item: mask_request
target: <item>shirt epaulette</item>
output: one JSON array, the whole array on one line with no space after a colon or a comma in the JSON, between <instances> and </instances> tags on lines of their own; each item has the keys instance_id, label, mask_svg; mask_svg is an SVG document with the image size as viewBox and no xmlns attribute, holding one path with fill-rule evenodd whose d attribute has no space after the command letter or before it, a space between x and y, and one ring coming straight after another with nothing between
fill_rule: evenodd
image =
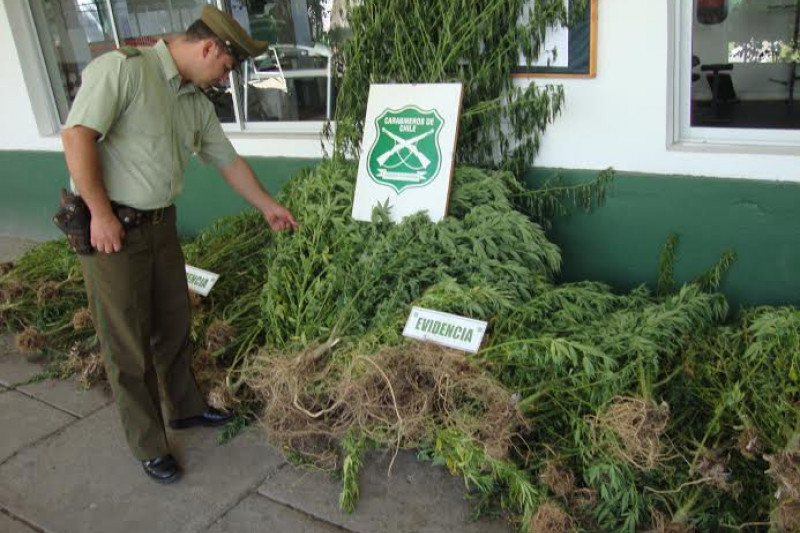
<instances>
[{"instance_id":1,"label":"shirt epaulette","mask_svg":"<svg viewBox=\"0 0 800 533\"><path fill-rule=\"evenodd\" d=\"M128 58L129 58L141 55L141 51L137 48L133 46L124 46L115 50Z\"/></svg>"}]
</instances>

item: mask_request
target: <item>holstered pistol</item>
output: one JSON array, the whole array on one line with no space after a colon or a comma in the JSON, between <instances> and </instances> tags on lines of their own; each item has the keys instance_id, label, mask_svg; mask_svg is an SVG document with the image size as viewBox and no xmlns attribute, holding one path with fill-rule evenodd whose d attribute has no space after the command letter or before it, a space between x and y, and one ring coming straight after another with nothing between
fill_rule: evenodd
<instances>
[{"instance_id":1,"label":"holstered pistol","mask_svg":"<svg viewBox=\"0 0 800 533\"><path fill-rule=\"evenodd\" d=\"M66 236L72 249L80 255L89 255L95 252L91 244L90 229L91 214L86 203L79 197L62 188L60 195L59 207L52 220L55 224Z\"/></svg>"}]
</instances>

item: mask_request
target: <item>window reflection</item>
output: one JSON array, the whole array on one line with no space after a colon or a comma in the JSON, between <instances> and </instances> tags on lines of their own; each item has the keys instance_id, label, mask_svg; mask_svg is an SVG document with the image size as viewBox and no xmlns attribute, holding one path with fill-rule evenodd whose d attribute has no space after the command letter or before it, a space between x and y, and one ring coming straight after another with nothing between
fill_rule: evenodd
<instances>
[{"instance_id":1,"label":"window reflection","mask_svg":"<svg viewBox=\"0 0 800 533\"><path fill-rule=\"evenodd\" d=\"M691 125L703 127L780 129L800 129L800 107L797 103L797 83L800 78L798 38L800 27L800 0L774 0L758 1L732 0L697 0L692 35L692 80Z\"/></svg>"}]
</instances>

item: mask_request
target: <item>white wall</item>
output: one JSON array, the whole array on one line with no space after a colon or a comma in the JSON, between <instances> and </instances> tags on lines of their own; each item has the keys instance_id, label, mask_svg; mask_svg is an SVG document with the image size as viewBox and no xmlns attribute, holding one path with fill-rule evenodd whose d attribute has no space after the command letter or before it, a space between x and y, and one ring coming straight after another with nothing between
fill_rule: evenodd
<instances>
[{"instance_id":1,"label":"white wall","mask_svg":"<svg viewBox=\"0 0 800 533\"><path fill-rule=\"evenodd\" d=\"M800 181L800 155L779 155L677 151L667 150L668 90L668 6L676 0L599 0L597 77L592 79L570 79L554 80L564 86L566 95L565 110L545 134L536 166L549 167L597 169L612 167L619 171Z\"/></svg>"},{"instance_id":2,"label":"white wall","mask_svg":"<svg viewBox=\"0 0 800 533\"><path fill-rule=\"evenodd\" d=\"M564 85L567 99L565 109L545 135L536 166L596 169L612 167L620 171L800 181L800 155L781 155L672 151L667 149L668 53L668 6L673 0L600 0L598 37L598 72L596 78L554 80ZM60 150L60 140L55 136L39 136L24 82L16 45L12 38L5 7L8 2L19 2L24 0L2 0L0 7L0 49L6 51L0 58L0 112L7 127L0 129L0 150ZM289 136L276 134L252 136L232 135L234 144L241 154L254 156L321 157L320 140L301 135Z\"/></svg>"},{"instance_id":3,"label":"white wall","mask_svg":"<svg viewBox=\"0 0 800 533\"><path fill-rule=\"evenodd\" d=\"M32 105L24 82L20 58L12 33L6 8L6 3L10 0L3 0L0 4L0 48L3 52L0 56L0 70L3 74L0 78L0 117L5 127L0 128L0 149L7 150L61 150L60 140L55 137L49 138L42 138L39 134L33 113Z\"/></svg>"}]
</instances>

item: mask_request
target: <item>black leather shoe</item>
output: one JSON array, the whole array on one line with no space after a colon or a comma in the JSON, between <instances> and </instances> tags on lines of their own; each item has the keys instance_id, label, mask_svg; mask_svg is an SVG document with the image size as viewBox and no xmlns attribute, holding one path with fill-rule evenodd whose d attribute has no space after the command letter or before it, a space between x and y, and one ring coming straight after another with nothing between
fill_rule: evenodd
<instances>
[{"instance_id":1,"label":"black leather shoe","mask_svg":"<svg viewBox=\"0 0 800 533\"><path fill-rule=\"evenodd\" d=\"M181 470L175 459L169 454L149 460L142 461L143 468L146 474L158 482L164 484L168 484L177 480L181 474Z\"/></svg>"},{"instance_id":2,"label":"black leather shoe","mask_svg":"<svg viewBox=\"0 0 800 533\"><path fill-rule=\"evenodd\" d=\"M211 427L215 427L225 425L233 419L233 414L226 413L210 407L202 414L197 416L169 421L169 426L174 430L185 429L198 426Z\"/></svg>"}]
</instances>

